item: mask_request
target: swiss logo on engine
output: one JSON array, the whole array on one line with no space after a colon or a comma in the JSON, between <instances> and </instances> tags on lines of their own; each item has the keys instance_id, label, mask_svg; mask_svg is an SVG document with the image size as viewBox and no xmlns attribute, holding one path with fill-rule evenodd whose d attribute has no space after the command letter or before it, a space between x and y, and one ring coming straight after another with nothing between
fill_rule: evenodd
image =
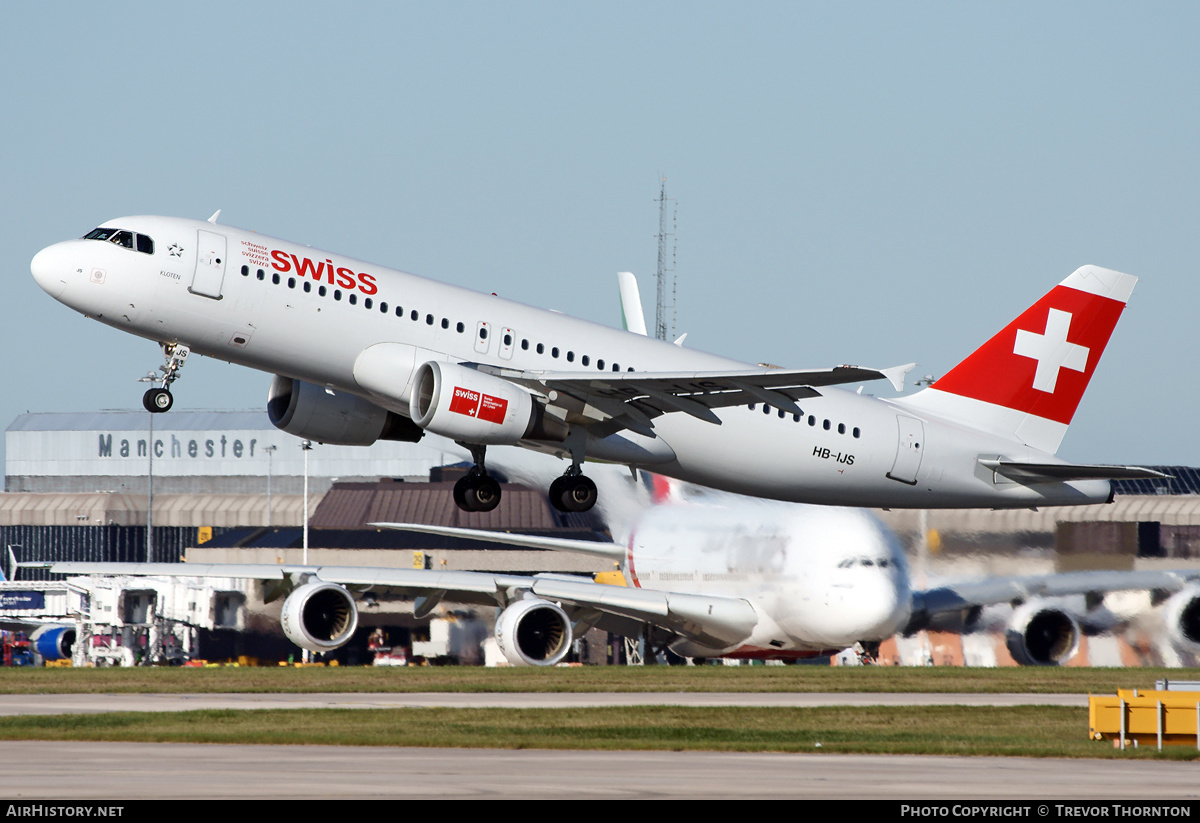
<instances>
[{"instance_id":1,"label":"swiss logo on engine","mask_svg":"<svg viewBox=\"0 0 1200 823\"><path fill-rule=\"evenodd\" d=\"M492 423L499 424L503 423L507 409L508 401L504 399L469 390L459 387L455 387L449 407L449 411Z\"/></svg>"}]
</instances>

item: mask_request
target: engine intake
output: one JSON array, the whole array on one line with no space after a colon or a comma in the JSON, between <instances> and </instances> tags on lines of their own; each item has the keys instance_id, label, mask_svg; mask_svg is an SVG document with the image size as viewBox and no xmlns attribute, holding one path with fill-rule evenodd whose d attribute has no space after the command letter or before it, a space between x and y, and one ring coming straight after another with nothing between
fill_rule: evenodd
<instances>
[{"instance_id":1,"label":"engine intake","mask_svg":"<svg viewBox=\"0 0 1200 823\"><path fill-rule=\"evenodd\" d=\"M53 625L40 627L30 635L30 640L36 653L46 661L56 661L70 658L76 641L76 629L72 626Z\"/></svg>"},{"instance_id":2,"label":"engine intake","mask_svg":"<svg viewBox=\"0 0 1200 823\"><path fill-rule=\"evenodd\" d=\"M423 430L409 419L380 407L356 395L340 392L331 394L322 387L292 378L275 375L269 391L267 409L269 419L277 428L301 438L334 445L368 446L379 440L416 442L424 435Z\"/></svg>"},{"instance_id":3,"label":"engine intake","mask_svg":"<svg viewBox=\"0 0 1200 823\"><path fill-rule=\"evenodd\" d=\"M342 586L322 581L312 581L295 589L285 600L282 608L281 623L285 636L299 647L314 652L326 652L340 647L349 641L357 628L358 620L357 608L350 592Z\"/></svg>"},{"instance_id":4,"label":"engine intake","mask_svg":"<svg viewBox=\"0 0 1200 823\"><path fill-rule=\"evenodd\" d=\"M1077 652L1080 644L1081 630L1075 617L1065 610L1031 601L1018 608L1014 613L1006 630L1006 644L1014 659L1021 665L1060 665L1071 659Z\"/></svg>"},{"instance_id":5,"label":"engine intake","mask_svg":"<svg viewBox=\"0 0 1200 823\"><path fill-rule=\"evenodd\" d=\"M1172 640L1178 647L1195 654L1200 654L1200 586L1193 585L1183 589L1171 597L1164 605L1163 616Z\"/></svg>"},{"instance_id":6,"label":"engine intake","mask_svg":"<svg viewBox=\"0 0 1200 823\"><path fill-rule=\"evenodd\" d=\"M572 638L571 623L565 612L558 606L545 600L530 598L518 602L505 609L496 621L495 636L502 653L513 666L551 666L563 661L570 649Z\"/></svg>"}]
</instances>

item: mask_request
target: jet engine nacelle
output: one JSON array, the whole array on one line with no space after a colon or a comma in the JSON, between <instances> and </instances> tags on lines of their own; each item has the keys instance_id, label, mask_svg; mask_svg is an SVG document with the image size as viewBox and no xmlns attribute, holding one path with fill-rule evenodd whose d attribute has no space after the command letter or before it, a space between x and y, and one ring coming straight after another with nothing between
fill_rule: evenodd
<instances>
[{"instance_id":1,"label":"jet engine nacelle","mask_svg":"<svg viewBox=\"0 0 1200 823\"><path fill-rule=\"evenodd\" d=\"M76 638L76 630L74 626L48 625L39 628L31 634L29 638L35 652L45 661L54 661L71 658Z\"/></svg>"},{"instance_id":2,"label":"jet engine nacelle","mask_svg":"<svg viewBox=\"0 0 1200 823\"><path fill-rule=\"evenodd\" d=\"M563 440L566 434L565 425L545 418L542 407L528 391L505 380L456 364L437 361L428 361L419 366L415 373L410 401L410 414L413 421L422 428L454 440L478 444L512 445L525 438Z\"/></svg>"},{"instance_id":3,"label":"jet engine nacelle","mask_svg":"<svg viewBox=\"0 0 1200 823\"><path fill-rule=\"evenodd\" d=\"M342 392L330 393L322 387L292 378L275 375L269 391L267 410L270 421L278 428L298 437L326 444L368 446L381 439L417 442L424 432L410 420L380 407L358 396Z\"/></svg>"},{"instance_id":4,"label":"jet engine nacelle","mask_svg":"<svg viewBox=\"0 0 1200 823\"><path fill-rule=\"evenodd\" d=\"M1181 590L1166 601L1163 608L1163 616L1172 640L1179 648L1200 655L1200 586L1191 585Z\"/></svg>"},{"instance_id":5,"label":"jet engine nacelle","mask_svg":"<svg viewBox=\"0 0 1200 823\"><path fill-rule=\"evenodd\" d=\"M565 612L559 606L544 600L533 598L519 601L505 609L498 618L495 627L495 637L500 649L508 661L515 666L531 665L540 666L552 666L562 661L569 651L572 640L571 623Z\"/></svg>"},{"instance_id":6,"label":"jet engine nacelle","mask_svg":"<svg viewBox=\"0 0 1200 823\"><path fill-rule=\"evenodd\" d=\"M340 647L349 641L357 628L358 616L353 596L343 586L323 581L313 581L296 588L286 599L282 608L281 622L285 636L292 642L304 649L314 652L326 652Z\"/></svg>"},{"instance_id":7,"label":"jet engine nacelle","mask_svg":"<svg viewBox=\"0 0 1200 823\"><path fill-rule=\"evenodd\" d=\"M1063 609L1034 601L1024 604L1015 610L1006 629L1006 644L1014 659L1021 665L1061 665L1073 657L1079 649L1081 633L1080 627L1075 617Z\"/></svg>"}]
</instances>

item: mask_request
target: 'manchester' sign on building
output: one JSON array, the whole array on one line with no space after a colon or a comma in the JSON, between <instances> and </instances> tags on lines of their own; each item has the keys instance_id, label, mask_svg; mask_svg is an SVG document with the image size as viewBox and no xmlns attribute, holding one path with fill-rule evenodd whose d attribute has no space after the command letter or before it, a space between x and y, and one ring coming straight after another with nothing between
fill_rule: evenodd
<instances>
[{"instance_id":1,"label":"'manchester' sign on building","mask_svg":"<svg viewBox=\"0 0 1200 823\"><path fill-rule=\"evenodd\" d=\"M5 432L5 468L7 477L99 477L146 476L152 458L154 476L245 476L250 475L303 476L305 461L300 439L272 427L265 411L175 411L154 416L152 436L149 413L138 411L27 414L19 416ZM313 477L337 478L427 477L431 467L465 460L466 453L444 438L428 435L418 443L381 442L368 447L322 445L314 442L309 455L309 474Z\"/></svg>"}]
</instances>

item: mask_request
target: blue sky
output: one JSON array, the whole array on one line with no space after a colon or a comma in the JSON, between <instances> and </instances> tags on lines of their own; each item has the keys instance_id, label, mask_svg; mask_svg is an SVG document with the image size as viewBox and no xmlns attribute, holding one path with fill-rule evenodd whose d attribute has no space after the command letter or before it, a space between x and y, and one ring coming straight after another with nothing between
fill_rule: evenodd
<instances>
[{"instance_id":1,"label":"blue sky","mask_svg":"<svg viewBox=\"0 0 1200 823\"><path fill-rule=\"evenodd\" d=\"M76 315L41 292L28 274L35 251L119 215L154 213L205 218L220 207L224 222L612 324L619 324L615 271L632 269L652 299L659 180L678 203L678 326L690 346L744 359L798 367L921 363L915 375L943 373L1079 265L1092 262L1142 277L1059 454L1080 461L1200 464L1192 410L1200 404L1197 258L1200 5L1180 3L348 3L22 4L8 8L0 45L2 259L11 291L0 307L5 338L0 424L23 412L138 407L141 375L161 362L156 347ZM269 376L195 357L175 387L177 408L242 408L264 405Z\"/></svg>"}]
</instances>

